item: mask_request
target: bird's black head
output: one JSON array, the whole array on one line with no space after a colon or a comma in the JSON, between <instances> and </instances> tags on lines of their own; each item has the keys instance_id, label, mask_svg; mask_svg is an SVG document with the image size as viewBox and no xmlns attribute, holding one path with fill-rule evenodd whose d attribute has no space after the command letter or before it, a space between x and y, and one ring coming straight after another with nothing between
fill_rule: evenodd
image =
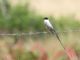
<instances>
[{"instance_id":1,"label":"bird's black head","mask_svg":"<svg viewBox=\"0 0 80 60\"><path fill-rule=\"evenodd\" d=\"M48 18L49 17L45 17L43 18L47 20Z\"/></svg>"}]
</instances>

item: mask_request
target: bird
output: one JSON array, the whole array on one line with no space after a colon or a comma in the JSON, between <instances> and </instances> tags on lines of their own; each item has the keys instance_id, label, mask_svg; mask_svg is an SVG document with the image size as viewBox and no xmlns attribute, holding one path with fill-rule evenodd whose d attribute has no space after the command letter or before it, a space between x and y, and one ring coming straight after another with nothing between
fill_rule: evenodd
<instances>
[{"instance_id":1,"label":"bird","mask_svg":"<svg viewBox=\"0 0 80 60\"><path fill-rule=\"evenodd\" d=\"M51 22L50 22L48 17L44 17L44 24L47 29L53 34L55 34L62 47L65 49L65 48L62 42L61 41L61 40L58 35L58 34L55 29L56 28L52 26Z\"/></svg>"},{"instance_id":2,"label":"bird","mask_svg":"<svg viewBox=\"0 0 80 60\"><path fill-rule=\"evenodd\" d=\"M44 24L48 30L49 31L54 34L54 29L47 16L46 18L45 16L44 20Z\"/></svg>"}]
</instances>

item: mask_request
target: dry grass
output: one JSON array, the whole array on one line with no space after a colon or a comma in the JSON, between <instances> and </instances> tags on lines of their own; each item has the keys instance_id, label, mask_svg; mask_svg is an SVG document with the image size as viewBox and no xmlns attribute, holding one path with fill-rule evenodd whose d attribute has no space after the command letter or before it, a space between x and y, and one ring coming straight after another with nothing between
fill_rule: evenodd
<instances>
[{"instance_id":1,"label":"dry grass","mask_svg":"<svg viewBox=\"0 0 80 60\"><path fill-rule=\"evenodd\" d=\"M31 0L31 4L30 4L32 8L38 11L38 13L39 11L41 15L42 14L47 15L45 14L53 15L57 17L58 16L62 16L72 14L70 15L75 15L76 18L80 18L80 10L79 12L80 9L79 4L80 6L80 1L78 0L59 0L61 1L57 0Z\"/></svg>"},{"instance_id":2,"label":"dry grass","mask_svg":"<svg viewBox=\"0 0 80 60\"><path fill-rule=\"evenodd\" d=\"M61 1L57 0L10 0L11 5L13 6L19 3L20 4L24 5L27 1L31 4L30 5L31 11L33 9L34 10L40 14L45 15L51 15L56 17L61 16L72 15L76 17L74 18L80 19L80 10L79 12L80 8L79 5L80 7L80 1L78 0L59 0Z\"/></svg>"}]
</instances>

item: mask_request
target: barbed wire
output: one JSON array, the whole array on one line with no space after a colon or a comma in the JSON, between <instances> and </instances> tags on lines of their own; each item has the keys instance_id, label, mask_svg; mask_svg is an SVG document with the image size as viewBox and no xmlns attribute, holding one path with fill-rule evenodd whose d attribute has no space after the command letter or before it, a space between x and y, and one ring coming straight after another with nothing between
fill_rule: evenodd
<instances>
[{"instance_id":1,"label":"barbed wire","mask_svg":"<svg viewBox=\"0 0 80 60\"><path fill-rule=\"evenodd\" d=\"M5 35L9 36L10 35L14 36L17 35L33 35L42 34L46 34L48 32L30 32L28 33L12 33L14 34L6 33L7 34L3 33L5 34L0 34L0 35L4 36Z\"/></svg>"},{"instance_id":2,"label":"barbed wire","mask_svg":"<svg viewBox=\"0 0 80 60\"><path fill-rule=\"evenodd\" d=\"M46 31L42 32L35 32L23 33L11 33L13 34L7 33L1 33L0 36L9 36L22 35L35 35L44 34L48 34L48 32L44 32ZM74 32L80 32L80 30L67 30L65 31L57 31L57 33L61 33Z\"/></svg>"}]
</instances>

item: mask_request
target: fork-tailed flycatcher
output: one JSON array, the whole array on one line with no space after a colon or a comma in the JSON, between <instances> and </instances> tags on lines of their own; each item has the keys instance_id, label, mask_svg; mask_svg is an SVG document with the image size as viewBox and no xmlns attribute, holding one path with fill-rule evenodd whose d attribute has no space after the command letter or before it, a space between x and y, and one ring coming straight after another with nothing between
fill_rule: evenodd
<instances>
[{"instance_id":1,"label":"fork-tailed flycatcher","mask_svg":"<svg viewBox=\"0 0 80 60\"><path fill-rule=\"evenodd\" d=\"M52 25L47 17L44 18L44 23L47 29L53 34L55 34L60 43L64 49L65 49L65 48L60 39L57 32L56 31Z\"/></svg>"}]
</instances>

